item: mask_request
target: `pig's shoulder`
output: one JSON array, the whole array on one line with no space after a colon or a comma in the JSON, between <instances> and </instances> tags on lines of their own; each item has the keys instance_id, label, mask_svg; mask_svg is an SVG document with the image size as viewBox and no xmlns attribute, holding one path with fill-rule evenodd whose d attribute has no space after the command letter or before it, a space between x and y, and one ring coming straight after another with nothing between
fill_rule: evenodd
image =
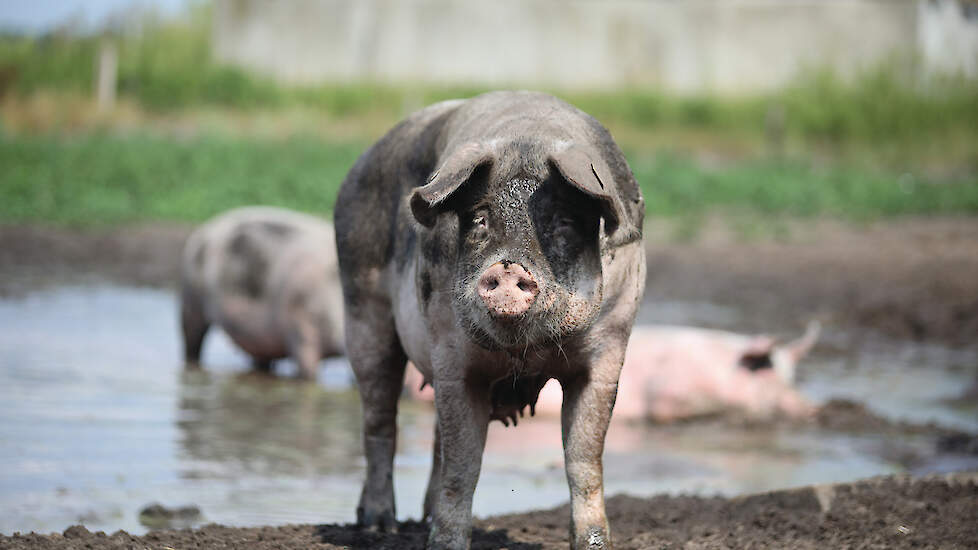
<instances>
[{"instance_id":1,"label":"pig's shoulder","mask_svg":"<svg viewBox=\"0 0 978 550\"><path fill-rule=\"evenodd\" d=\"M453 115L462 101L453 100L432 105L413 114L390 130L386 135L364 152L351 169L341 187L337 200L334 217L337 247L345 270L353 273L388 265L393 258L399 233L413 233L414 227L405 214L406 198L413 188L424 184L437 163L437 151L446 121Z\"/></svg>"}]
</instances>

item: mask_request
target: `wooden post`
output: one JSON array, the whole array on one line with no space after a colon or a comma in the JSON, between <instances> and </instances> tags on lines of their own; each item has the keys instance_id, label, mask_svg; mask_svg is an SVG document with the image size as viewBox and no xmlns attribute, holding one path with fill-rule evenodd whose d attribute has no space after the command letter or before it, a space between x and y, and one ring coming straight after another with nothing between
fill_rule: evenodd
<instances>
[{"instance_id":1,"label":"wooden post","mask_svg":"<svg viewBox=\"0 0 978 550\"><path fill-rule=\"evenodd\" d=\"M95 92L98 112L106 112L111 110L114 106L116 98L118 55L115 43L110 39L103 39L100 44L96 60L96 73Z\"/></svg>"}]
</instances>

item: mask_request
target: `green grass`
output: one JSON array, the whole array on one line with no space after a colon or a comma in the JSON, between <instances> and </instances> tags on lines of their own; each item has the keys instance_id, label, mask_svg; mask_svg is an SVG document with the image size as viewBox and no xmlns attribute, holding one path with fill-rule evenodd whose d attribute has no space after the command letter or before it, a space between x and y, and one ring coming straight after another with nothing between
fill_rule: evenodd
<instances>
[{"instance_id":1,"label":"green grass","mask_svg":"<svg viewBox=\"0 0 978 550\"><path fill-rule=\"evenodd\" d=\"M316 213L330 213L341 181L363 148L354 144L331 144L313 139L293 139L282 141L259 141L211 137L182 141L141 136L121 137L91 135L73 139L53 138L21 138L0 140L0 221L98 225L150 220L200 221L231 207L255 204L275 205Z\"/></svg>"},{"instance_id":2,"label":"green grass","mask_svg":"<svg viewBox=\"0 0 978 550\"><path fill-rule=\"evenodd\" d=\"M231 207L253 204L276 205L330 216L339 184L365 145L331 143L314 138L261 141L208 135L184 141L169 138L140 136L86 135L73 138L45 137L8 137L0 140L0 223L32 222L93 225L152 220L199 221ZM950 214L978 214L978 178L932 181L908 174L887 174L846 166L817 167L801 161L755 160L708 170L689 158L670 154L631 155L631 165L643 188L649 216L690 220L716 213L767 218L824 216L856 220L909 215Z\"/></svg>"},{"instance_id":3,"label":"green grass","mask_svg":"<svg viewBox=\"0 0 978 550\"><path fill-rule=\"evenodd\" d=\"M888 174L853 166L836 165L820 167L804 161L782 160L750 160L715 169L705 169L689 158L661 154L656 156L632 158L631 165L642 186L648 216L665 217L697 217L714 213L742 215L805 217L825 216L842 219L857 220L915 215L945 215L978 214L978 177L936 181L909 173Z\"/></svg>"}]
</instances>

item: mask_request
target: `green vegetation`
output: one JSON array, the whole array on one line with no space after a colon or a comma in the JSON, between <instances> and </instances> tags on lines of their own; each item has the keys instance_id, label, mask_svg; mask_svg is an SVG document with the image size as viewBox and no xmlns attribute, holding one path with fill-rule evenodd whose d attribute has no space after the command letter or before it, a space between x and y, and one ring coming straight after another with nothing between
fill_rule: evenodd
<instances>
[{"instance_id":1,"label":"green vegetation","mask_svg":"<svg viewBox=\"0 0 978 550\"><path fill-rule=\"evenodd\" d=\"M41 138L6 139L0 142L0 217L3 222L41 221L68 224L107 224L132 221L155 220L200 221L230 207L254 204L277 205L311 212L330 213L341 181L363 147L351 144L331 144L311 139L292 139L284 141L254 141L226 138L203 138L186 141L147 137L90 135L73 139Z\"/></svg>"},{"instance_id":2,"label":"green vegetation","mask_svg":"<svg viewBox=\"0 0 978 550\"><path fill-rule=\"evenodd\" d=\"M272 204L329 215L339 183L368 140L415 108L448 98L473 96L486 88L366 83L288 87L211 60L209 6L200 2L182 20L143 20L138 33L117 33L110 37L77 36L67 31L36 38L0 35L0 222L111 223L140 220L201 220L227 208L247 204ZM826 72L812 71L778 92L741 97L681 96L641 89L595 92L553 92L605 122L631 154L632 166L644 188L649 215L688 221L717 213L743 217L828 216L850 219L929 214L978 214L978 81L955 78L922 78L911 64L892 62L848 81ZM117 114L94 114L86 98L91 94L96 53L102 39L113 39L119 51L119 92L124 104ZM234 129L252 131L250 120L261 120L265 137L233 137ZM193 124L216 111L231 121L226 127ZM725 160L711 169L692 159L701 153Z\"/></svg>"},{"instance_id":3,"label":"green vegetation","mask_svg":"<svg viewBox=\"0 0 978 550\"><path fill-rule=\"evenodd\" d=\"M209 8L199 4L186 19L174 21L144 20L140 33L105 38L116 42L119 54L118 85L120 95L133 98L146 107L157 109L170 109L200 104L217 104L243 108L261 105L275 105L284 101L282 89L266 79L256 78L236 69L222 66L211 62ZM28 94L44 90L73 91L89 94L93 87L96 55L103 37L79 36L66 32L35 38L12 36L0 39L0 74L7 75L6 86L21 94Z\"/></svg>"},{"instance_id":4,"label":"green vegetation","mask_svg":"<svg viewBox=\"0 0 978 550\"><path fill-rule=\"evenodd\" d=\"M978 214L978 177L938 181L919 178L909 173L896 176L850 166L815 166L808 162L789 160L754 160L716 169L705 169L691 159L667 155L630 159L631 166L641 184L646 202L647 215L667 217L697 217L712 213L802 217L825 216L854 220L911 215L950 214Z\"/></svg>"},{"instance_id":5,"label":"green vegetation","mask_svg":"<svg viewBox=\"0 0 978 550\"><path fill-rule=\"evenodd\" d=\"M251 204L277 205L330 216L338 186L364 145L360 144L334 144L311 138L260 141L211 136L182 141L156 137L88 135L74 138L7 138L0 142L0 217L3 222L52 222L66 224L106 224L131 221L162 220L199 221L228 208ZM676 155L631 155L631 164L644 190L649 216L688 220L716 212L751 215L830 216L854 220L912 214L978 214L978 179L936 182L917 179L909 175L894 177L846 167L817 168L805 162L768 160L745 162L721 169L707 170L692 160Z\"/></svg>"},{"instance_id":6,"label":"green vegetation","mask_svg":"<svg viewBox=\"0 0 978 550\"><path fill-rule=\"evenodd\" d=\"M864 144L877 148L890 144L923 144L946 137L978 143L978 81L959 78L921 78L910 62L895 60L848 82L824 71L813 70L778 92L742 97L684 97L643 89L587 93L551 90L612 126L649 130L663 127L745 132L769 137L772 132L807 143ZM207 105L240 109L300 107L312 108L334 118L384 118L393 123L408 110L443 99L470 96L488 90L482 87L436 87L420 85L395 86L373 83L285 87L265 78L213 62L211 54L209 5L196 4L186 17L173 21L144 20L138 33L123 33L114 37L119 53L119 92L122 97L132 99L144 108L161 112ZM42 91L91 93L96 54L101 38L57 33L40 38L0 37L0 96L8 89L22 96Z\"/></svg>"}]
</instances>

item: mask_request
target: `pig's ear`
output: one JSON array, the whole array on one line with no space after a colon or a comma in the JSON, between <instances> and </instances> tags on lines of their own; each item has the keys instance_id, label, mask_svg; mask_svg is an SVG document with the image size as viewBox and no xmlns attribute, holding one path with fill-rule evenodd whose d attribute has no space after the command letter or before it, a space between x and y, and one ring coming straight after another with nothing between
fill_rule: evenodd
<instances>
[{"instance_id":1,"label":"pig's ear","mask_svg":"<svg viewBox=\"0 0 978 550\"><path fill-rule=\"evenodd\" d=\"M495 158L491 150L479 144L470 144L460 148L454 152L431 174L426 185L416 188L410 197L410 207L415 218L418 222L427 227L433 227L438 212L437 205L443 202L471 177L474 171L483 166L490 167Z\"/></svg>"},{"instance_id":2,"label":"pig's ear","mask_svg":"<svg viewBox=\"0 0 978 550\"><path fill-rule=\"evenodd\" d=\"M550 163L559 173L563 179L599 204L604 222L605 232L609 235L613 234L620 224L622 211L612 192L614 188L614 182L605 164L599 160L593 160L581 149L573 146L561 151L553 153L550 158Z\"/></svg>"},{"instance_id":3,"label":"pig's ear","mask_svg":"<svg viewBox=\"0 0 978 550\"><path fill-rule=\"evenodd\" d=\"M815 344L820 334L821 326L818 320L813 320L808 323L804 335L797 339L789 343L784 346L789 352L792 359L796 362L806 356Z\"/></svg>"}]
</instances>

